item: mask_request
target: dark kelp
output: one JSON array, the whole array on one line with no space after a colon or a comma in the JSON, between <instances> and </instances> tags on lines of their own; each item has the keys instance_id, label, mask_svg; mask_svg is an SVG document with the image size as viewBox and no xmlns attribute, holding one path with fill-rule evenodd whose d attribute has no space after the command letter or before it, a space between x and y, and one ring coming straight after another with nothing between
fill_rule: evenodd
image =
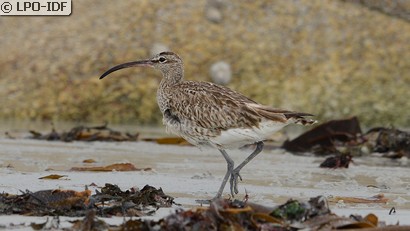
<instances>
[{"instance_id":1,"label":"dark kelp","mask_svg":"<svg viewBox=\"0 0 410 231\"><path fill-rule=\"evenodd\" d=\"M333 156L332 156L325 159L320 165L321 168L348 168L350 163L353 162L352 157L350 154L341 154Z\"/></svg>"},{"instance_id":2,"label":"dark kelp","mask_svg":"<svg viewBox=\"0 0 410 231\"><path fill-rule=\"evenodd\" d=\"M355 117L351 117L353 118L338 120L334 120L321 124L316 127L309 130L291 141L285 141L282 147L288 151L293 152L310 152L316 148L321 150L320 152L324 154L334 153L336 149L335 144L336 141L343 142L348 142L355 139L362 134L358 119ZM316 153L319 154L318 150Z\"/></svg>"},{"instance_id":3,"label":"dark kelp","mask_svg":"<svg viewBox=\"0 0 410 231\"><path fill-rule=\"evenodd\" d=\"M53 127L51 132L47 134L43 134L39 132L31 130L30 132L32 136L29 138L35 139L53 141L62 141L66 142L77 141L137 141L140 133L133 134L120 132L112 129L108 127L108 123L100 126L77 126L73 128L68 132L57 132L54 127Z\"/></svg>"},{"instance_id":4,"label":"dark kelp","mask_svg":"<svg viewBox=\"0 0 410 231\"><path fill-rule=\"evenodd\" d=\"M368 131L364 136L366 137L368 147L375 152L381 153L385 153L386 157L396 158L400 158L404 156L410 157L410 133L393 128L387 128L379 127L377 128L373 128Z\"/></svg>"},{"instance_id":5,"label":"dark kelp","mask_svg":"<svg viewBox=\"0 0 410 231\"><path fill-rule=\"evenodd\" d=\"M314 128L308 131L291 141L285 141L282 147L288 151L293 152L311 152L317 155L337 155L333 158L339 158L344 164L333 163L333 167L348 167L348 163L351 162L351 157L358 155L363 155L371 153L383 153L385 157L398 158L405 156L410 157L410 133L394 128L385 128L381 127L373 128L363 134L361 130L359 122L356 116L348 119L334 120L321 124ZM335 162L338 160L329 160L324 165L330 164L332 167L331 161Z\"/></svg>"}]
</instances>

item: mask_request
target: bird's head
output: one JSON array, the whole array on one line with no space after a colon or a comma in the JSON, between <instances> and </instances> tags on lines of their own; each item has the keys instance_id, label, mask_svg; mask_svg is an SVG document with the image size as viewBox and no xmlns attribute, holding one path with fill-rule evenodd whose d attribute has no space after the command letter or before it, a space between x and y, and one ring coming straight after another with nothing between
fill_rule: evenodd
<instances>
[{"instance_id":1,"label":"bird's head","mask_svg":"<svg viewBox=\"0 0 410 231\"><path fill-rule=\"evenodd\" d=\"M150 59L144 60L135 61L121 64L113 67L101 75L100 79L101 79L113 72L121 69L138 66L150 66L162 72L163 76L168 76L169 73L175 72L177 75L182 74L183 70L183 63L181 58L176 54L172 52L166 51L168 52L162 52L156 55Z\"/></svg>"}]
</instances>

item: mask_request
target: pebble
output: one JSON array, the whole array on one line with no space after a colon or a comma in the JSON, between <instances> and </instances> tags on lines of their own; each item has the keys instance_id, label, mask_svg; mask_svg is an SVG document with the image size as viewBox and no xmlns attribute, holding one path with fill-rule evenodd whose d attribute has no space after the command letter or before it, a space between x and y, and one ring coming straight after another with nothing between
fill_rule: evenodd
<instances>
[{"instance_id":1,"label":"pebble","mask_svg":"<svg viewBox=\"0 0 410 231\"><path fill-rule=\"evenodd\" d=\"M230 66L227 62L223 61L219 61L211 65L210 70L210 75L213 82L217 84L225 85L229 83L231 79L232 75L231 67Z\"/></svg>"}]
</instances>

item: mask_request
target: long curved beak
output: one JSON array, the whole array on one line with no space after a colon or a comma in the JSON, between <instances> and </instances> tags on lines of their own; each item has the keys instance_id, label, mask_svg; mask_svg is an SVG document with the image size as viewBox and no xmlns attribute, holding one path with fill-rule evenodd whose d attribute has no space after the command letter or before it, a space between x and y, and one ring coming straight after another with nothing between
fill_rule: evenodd
<instances>
[{"instance_id":1,"label":"long curved beak","mask_svg":"<svg viewBox=\"0 0 410 231\"><path fill-rule=\"evenodd\" d=\"M139 61L135 61L122 64L115 66L108 70L104 73L101 75L99 79L102 79L111 73L121 69L138 66L152 66L153 64L154 63L150 60L143 60Z\"/></svg>"}]
</instances>

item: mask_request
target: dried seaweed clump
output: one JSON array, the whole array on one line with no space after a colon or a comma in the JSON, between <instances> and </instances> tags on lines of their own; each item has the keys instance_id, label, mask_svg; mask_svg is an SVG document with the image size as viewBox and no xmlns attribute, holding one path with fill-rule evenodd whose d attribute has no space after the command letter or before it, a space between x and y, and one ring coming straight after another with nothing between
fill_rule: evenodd
<instances>
[{"instance_id":1,"label":"dried seaweed clump","mask_svg":"<svg viewBox=\"0 0 410 231\"><path fill-rule=\"evenodd\" d=\"M151 186L147 185L140 190L132 188L123 192L118 186L110 184L106 184L101 190L92 195L90 190L79 192L72 190L43 190L35 192L26 191L19 195L13 195L5 193L0 194L0 215L6 215L15 214L37 216L85 216L91 210L95 210L96 214L103 217L116 216L144 216L152 214L160 207L171 207L174 203L173 198L165 194L161 188L157 189Z\"/></svg>"},{"instance_id":2,"label":"dried seaweed clump","mask_svg":"<svg viewBox=\"0 0 410 231\"><path fill-rule=\"evenodd\" d=\"M311 199L307 202L293 200L289 200L284 204L272 209L267 208L263 206L236 200L216 200L212 202L209 208L200 208L188 210L179 210L172 214L164 218L157 221L153 220L130 219L117 226L111 226L96 217L95 212L91 211L86 215L84 219L73 221L73 229L90 230L104 230L108 228L111 230L196 230L236 230L240 231L251 230L320 230L325 231L339 229L351 229L380 230L380 228L400 228L403 230L410 227L401 226L387 226L378 220L378 217L373 214L369 214L364 217L356 215L352 215L349 217L340 217L330 212L325 199L320 196ZM47 223L37 224L37 227L45 227Z\"/></svg>"}]
</instances>

